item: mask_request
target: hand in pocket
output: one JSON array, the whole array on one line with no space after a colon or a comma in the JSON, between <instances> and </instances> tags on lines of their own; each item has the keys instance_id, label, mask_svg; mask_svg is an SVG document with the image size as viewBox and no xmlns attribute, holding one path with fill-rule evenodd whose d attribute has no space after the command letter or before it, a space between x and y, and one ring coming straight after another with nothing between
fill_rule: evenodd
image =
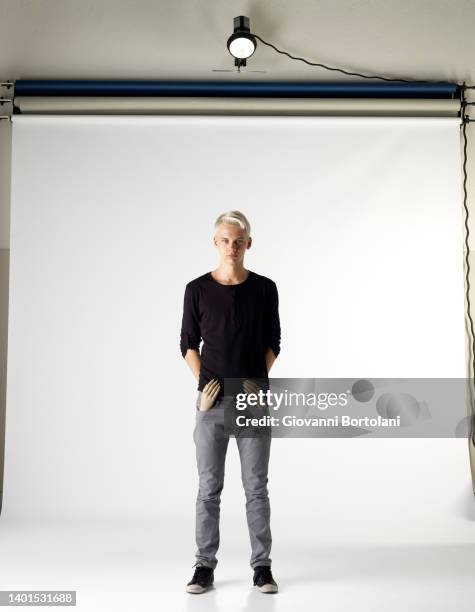
<instances>
[{"instance_id":1,"label":"hand in pocket","mask_svg":"<svg viewBox=\"0 0 475 612\"><path fill-rule=\"evenodd\" d=\"M220 384L217 379L213 379L205 385L202 391L199 411L208 411L213 405L219 392L220 388Z\"/></svg>"},{"instance_id":2,"label":"hand in pocket","mask_svg":"<svg viewBox=\"0 0 475 612\"><path fill-rule=\"evenodd\" d=\"M265 394L265 390L257 381L250 379L245 379L242 384L244 392L247 394L256 395L258 400L255 405L262 409L267 407L267 400L258 394L262 390Z\"/></svg>"}]
</instances>

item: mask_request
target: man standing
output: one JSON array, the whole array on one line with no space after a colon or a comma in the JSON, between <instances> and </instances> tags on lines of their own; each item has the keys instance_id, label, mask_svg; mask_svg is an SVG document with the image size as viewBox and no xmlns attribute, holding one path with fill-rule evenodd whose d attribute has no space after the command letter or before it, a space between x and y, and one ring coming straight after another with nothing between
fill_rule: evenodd
<instances>
[{"instance_id":1,"label":"man standing","mask_svg":"<svg viewBox=\"0 0 475 612\"><path fill-rule=\"evenodd\" d=\"M180 349L198 383L194 437L199 478L199 488L196 504L196 559L194 576L185 588L189 593L202 593L213 585L219 539L220 496L223 488L225 459L229 438L224 426L224 410L234 398L224 394L224 378L261 379L268 380L268 374L280 350L280 328L277 287L273 280L244 268L245 251L251 247L250 224L242 213L236 210L221 214L215 222L214 244L218 250L220 261L217 268L189 282L185 289ZM236 440L240 457L242 481L246 497L246 513L252 553L250 563L254 571L253 583L263 593L276 593L277 585L272 576L270 552L271 548L270 509L267 486L267 476L271 436L249 437L237 436ZM204 345L200 354L201 339Z\"/></svg>"}]
</instances>

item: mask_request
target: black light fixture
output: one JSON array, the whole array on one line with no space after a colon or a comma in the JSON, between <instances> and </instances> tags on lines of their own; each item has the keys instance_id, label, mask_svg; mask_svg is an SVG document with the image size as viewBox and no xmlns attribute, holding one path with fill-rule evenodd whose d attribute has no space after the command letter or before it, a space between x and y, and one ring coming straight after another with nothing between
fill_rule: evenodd
<instances>
[{"instance_id":1,"label":"black light fixture","mask_svg":"<svg viewBox=\"0 0 475 612\"><path fill-rule=\"evenodd\" d=\"M250 32L250 22L248 17L242 16L234 17L234 31L227 41L227 47L230 53L235 59L235 65L238 69L242 66L246 66L246 61L248 57L252 56L256 48L257 44L255 37Z\"/></svg>"}]
</instances>

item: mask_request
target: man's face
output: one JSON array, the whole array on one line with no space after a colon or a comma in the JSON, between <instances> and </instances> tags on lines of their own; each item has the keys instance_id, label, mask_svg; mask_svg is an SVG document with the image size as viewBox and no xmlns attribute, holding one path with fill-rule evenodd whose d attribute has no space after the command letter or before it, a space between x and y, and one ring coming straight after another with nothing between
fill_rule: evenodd
<instances>
[{"instance_id":1,"label":"man's face","mask_svg":"<svg viewBox=\"0 0 475 612\"><path fill-rule=\"evenodd\" d=\"M231 264L242 263L244 258L245 252L251 245L252 239L246 237L245 230L241 229L238 225L222 223L217 228L214 238L214 242L219 252L221 263Z\"/></svg>"}]
</instances>

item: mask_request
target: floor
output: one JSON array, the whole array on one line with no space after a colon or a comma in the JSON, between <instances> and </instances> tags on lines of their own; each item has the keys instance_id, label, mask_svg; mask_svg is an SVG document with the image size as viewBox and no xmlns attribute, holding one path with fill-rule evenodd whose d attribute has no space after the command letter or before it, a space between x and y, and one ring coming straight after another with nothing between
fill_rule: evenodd
<instances>
[{"instance_id":1,"label":"floor","mask_svg":"<svg viewBox=\"0 0 475 612\"><path fill-rule=\"evenodd\" d=\"M347 545L318 542L318 526L310 536L299 540L283 538L273 546L273 571L281 592L274 595L262 594L252 587L248 545L242 525L228 525L221 533L221 545L213 590L201 595L188 595L183 588L193 573L192 524L183 520L131 522L126 520L54 521L13 520L0 517L0 590L77 590L77 608L86 611L137 611L160 610L222 612L291 611L313 608L323 612L338 611L431 612L472 612L475 604L475 544L362 544L364 533Z\"/></svg>"}]
</instances>

